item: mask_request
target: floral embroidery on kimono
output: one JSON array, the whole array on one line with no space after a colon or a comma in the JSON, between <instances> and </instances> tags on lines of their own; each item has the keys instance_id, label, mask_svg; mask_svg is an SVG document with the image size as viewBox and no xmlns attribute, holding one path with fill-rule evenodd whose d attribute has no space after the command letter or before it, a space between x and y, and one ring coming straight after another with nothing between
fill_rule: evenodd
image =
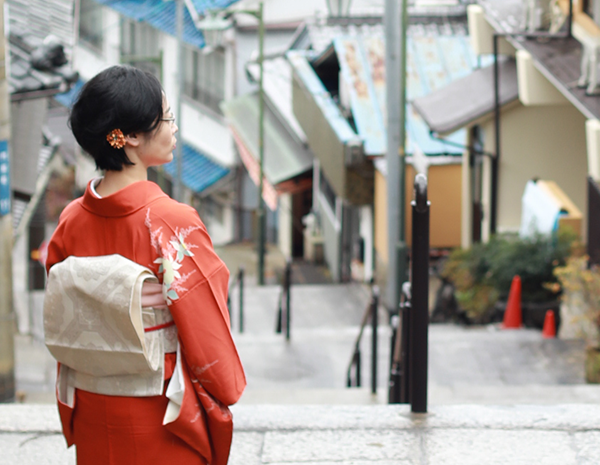
<instances>
[{"instance_id":1,"label":"floral embroidery on kimono","mask_svg":"<svg viewBox=\"0 0 600 465\"><path fill-rule=\"evenodd\" d=\"M174 235L168 240L163 240L162 226L157 228L153 229L150 215L152 210L148 207L145 223L149 230L152 245L156 250L159 256L153 263L159 264L159 271L163 276L163 295L168 305L179 299L179 294L188 290L182 286L186 281L196 270L194 270L182 276L178 270L182 267L182 263L185 258L195 256L191 250L199 246L192 243L186 243L186 239L191 233L200 229L199 225L181 229L176 226Z\"/></svg>"}]
</instances>

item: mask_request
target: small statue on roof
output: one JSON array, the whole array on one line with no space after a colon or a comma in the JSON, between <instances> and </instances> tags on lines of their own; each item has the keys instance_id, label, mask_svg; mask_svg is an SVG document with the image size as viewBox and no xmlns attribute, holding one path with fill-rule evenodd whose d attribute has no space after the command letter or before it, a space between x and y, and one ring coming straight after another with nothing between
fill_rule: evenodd
<instances>
[{"instance_id":1,"label":"small statue on roof","mask_svg":"<svg viewBox=\"0 0 600 465\"><path fill-rule=\"evenodd\" d=\"M36 69L42 71L49 71L67 64L67 59L64 51L64 47L56 37L51 34L44 39L43 44L32 51L31 56L31 65Z\"/></svg>"}]
</instances>

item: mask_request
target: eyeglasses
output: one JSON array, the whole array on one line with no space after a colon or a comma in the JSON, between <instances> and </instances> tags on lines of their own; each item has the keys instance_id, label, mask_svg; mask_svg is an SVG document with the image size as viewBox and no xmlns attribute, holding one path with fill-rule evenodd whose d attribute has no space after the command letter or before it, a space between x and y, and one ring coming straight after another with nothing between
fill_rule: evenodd
<instances>
[{"instance_id":1,"label":"eyeglasses","mask_svg":"<svg viewBox=\"0 0 600 465\"><path fill-rule=\"evenodd\" d=\"M160 121L166 121L171 123L171 125L174 125L175 123L175 116L170 116L172 117L166 117L160 118Z\"/></svg>"}]
</instances>

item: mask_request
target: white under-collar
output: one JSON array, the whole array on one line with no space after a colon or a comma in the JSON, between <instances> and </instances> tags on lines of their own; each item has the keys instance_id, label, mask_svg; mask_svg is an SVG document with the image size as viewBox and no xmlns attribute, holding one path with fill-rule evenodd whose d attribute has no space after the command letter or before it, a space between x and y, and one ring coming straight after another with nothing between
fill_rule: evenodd
<instances>
[{"instance_id":1,"label":"white under-collar","mask_svg":"<svg viewBox=\"0 0 600 465\"><path fill-rule=\"evenodd\" d=\"M90 187L91 192L98 198L100 199L103 197L97 193L96 188L99 184L102 181L103 177L96 177L98 178L94 178L91 182Z\"/></svg>"}]
</instances>

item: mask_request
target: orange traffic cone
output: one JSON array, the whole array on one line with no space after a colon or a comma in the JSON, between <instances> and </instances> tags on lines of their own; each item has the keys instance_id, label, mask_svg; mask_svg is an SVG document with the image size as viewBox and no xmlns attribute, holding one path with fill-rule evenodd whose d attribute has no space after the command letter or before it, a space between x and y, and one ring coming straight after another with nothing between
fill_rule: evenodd
<instances>
[{"instance_id":1,"label":"orange traffic cone","mask_svg":"<svg viewBox=\"0 0 600 465\"><path fill-rule=\"evenodd\" d=\"M556 327L554 311L550 310L546 311L542 335L545 338L556 338Z\"/></svg>"},{"instance_id":2,"label":"orange traffic cone","mask_svg":"<svg viewBox=\"0 0 600 465\"><path fill-rule=\"evenodd\" d=\"M515 275L512 281L507 304L504 316L502 328L507 329L520 328L522 324L521 294L521 276Z\"/></svg>"}]
</instances>

